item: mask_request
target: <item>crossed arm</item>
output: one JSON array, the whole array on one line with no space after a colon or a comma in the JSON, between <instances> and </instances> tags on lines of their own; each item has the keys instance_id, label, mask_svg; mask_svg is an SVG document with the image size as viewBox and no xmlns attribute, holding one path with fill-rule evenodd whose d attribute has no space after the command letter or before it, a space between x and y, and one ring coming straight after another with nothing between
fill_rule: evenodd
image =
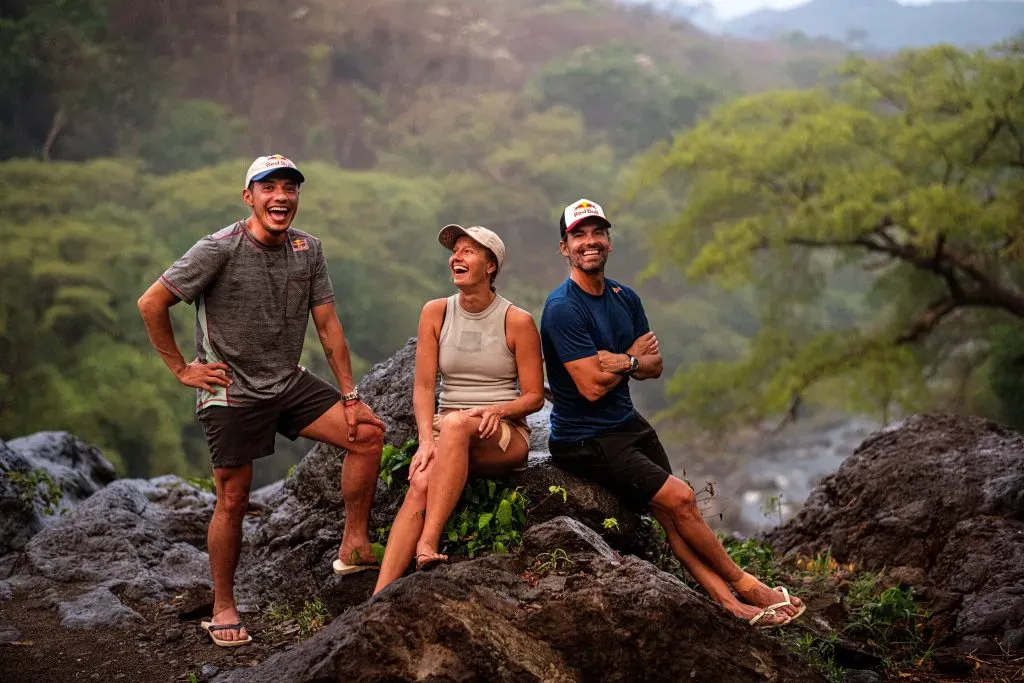
<instances>
[{"instance_id":1,"label":"crossed arm","mask_svg":"<svg viewBox=\"0 0 1024 683\"><path fill-rule=\"evenodd\" d=\"M639 369L632 375L632 379L641 380L659 378L663 369L663 363L657 339L653 332L648 332L635 340L625 353L617 354L600 349L596 355L565 363L566 368L581 394L589 401L596 401L608 393L623 381L629 368L629 355L636 357L639 362Z\"/></svg>"}]
</instances>

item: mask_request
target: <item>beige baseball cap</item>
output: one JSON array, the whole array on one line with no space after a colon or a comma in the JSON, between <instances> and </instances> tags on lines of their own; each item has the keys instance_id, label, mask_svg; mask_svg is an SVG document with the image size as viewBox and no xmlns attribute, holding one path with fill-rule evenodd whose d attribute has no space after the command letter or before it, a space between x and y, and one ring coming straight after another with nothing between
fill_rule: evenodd
<instances>
[{"instance_id":1,"label":"beige baseball cap","mask_svg":"<svg viewBox=\"0 0 1024 683\"><path fill-rule=\"evenodd\" d=\"M495 274L500 271L504 264L506 252L505 245L498 235L492 231L481 226L474 226L466 228L456 224L448 224L438 234L438 242L447 249L451 250L460 236L467 236L490 250L494 255L497 261L497 270Z\"/></svg>"}]
</instances>

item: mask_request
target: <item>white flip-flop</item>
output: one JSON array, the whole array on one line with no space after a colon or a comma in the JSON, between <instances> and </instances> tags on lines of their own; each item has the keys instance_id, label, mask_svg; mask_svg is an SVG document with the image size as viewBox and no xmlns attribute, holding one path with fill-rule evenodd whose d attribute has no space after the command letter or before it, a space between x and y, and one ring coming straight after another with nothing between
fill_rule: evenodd
<instances>
[{"instance_id":1,"label":"white flip-flop","mask_svg":"<svg viewBox=\"0 0 1024 683\"><path fill-rule=\"evenodd\" d=\"M334 574L343 576L367 570L379 569L379 566L375 565L350 565L343 562L339 559L335 559L332 565Z\"/></svg>"},{"instance_id":2,"label":"white flip-flop","mask_svg":"<svg viewBox=\"0 0 1024 683\"><path fill-rule=\"evenodd\" d=\"M220 625L207 621L203 621L200 625L210 636L214 644L223 647L235 647L247 645L252 642L252 637L248 633L245 640L226 640L218 638L215 634L215 631L228 630L237 630L243 627L242 623L226 624Z\"/></svg>"}]
</instances>

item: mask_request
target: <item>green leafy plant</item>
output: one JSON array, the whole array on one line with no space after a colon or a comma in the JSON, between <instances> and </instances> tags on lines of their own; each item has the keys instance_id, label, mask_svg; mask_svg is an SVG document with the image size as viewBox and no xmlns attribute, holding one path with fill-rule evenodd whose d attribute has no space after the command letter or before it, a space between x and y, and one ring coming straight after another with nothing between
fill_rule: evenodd
<instances>
[{"instance_id":1,"label":"green leafy plant","mask_svg":"<svg viewBox=\"0 0 1024 683\"><path fill-rule=\"evenodd\" d=\"M774 555L771 547L754 539L743 540L727 538L722 540L724 547L735 563L743 569L759 577L768 585L772 585L776 577L776 572L773 561Z\"/></svg>"},{"instance_id":2,"label":"green leafy plant","mask_svg":"<svg viewBox=\"0 0 1024 683\"><path fill-rule=\"evenodd\" d=\"M316 599L305 601L302 608L297 610L286 604L272 604L263 612L263 619L274 630L293 624L297 627L296 635L299 640L307 638L323 629L329 621L331 616L322 600Z\"/></svg>"},{"instance_id":3,"label":"green leafy plant","mask_svg":"<svg viewBox=\"0 0 1024 683\"><path fill-rule=\"evenodd\" d=\"M567 491L563 486L555 485L548 486L549 493L536 505L529 509L531 513L545 504L549 500L554 497L561 495L563 503L567 502Z\"/></svg>"},{"instance_id":4,"label":"green leafy plant","mask_svg":"<svg viewBox=\"0 0 1024 683\"><path fill-rule=\"evenodd\" d=\"M912 590L895 586L884 589L876 595L863 592L857 597L864 600L861 604L852 604L844 632L867 640L868 644L887 652L894 661L901 659L914 659L920 662L922 654L930 650L930 644L925 636L931 613L918 604Z\"/></svg>"},{"instance_id":5,"label":"green leafy plant","mask_svg":"<svg viewBox=\"0 0 1024 683\"><path fill-rule=\"evenodd\" d=\"M569 570L577 564L566 551L559 547L551 552L540 553L536 558L536 565L535 569L538 574L545 574L553 571L556 572Z\"/></svg>"},{"instance_id":6,"label":"green leafy plant","mask_svg":"<svg viewBox=\"0 0 1024 683\"><path fill-rule=\"evenodd\" d=\"M505 488L498 490L498 481L487 479L475 479L465 487L458 507L446 524L443 533L445 551L448 555L473 557L481 551L500 553L509 552L520 545L526 522L526 507L529 501L520 490Z\"/></svg>"},{"instance_id":7,"label":"green leafy plant","mask_svg":"<svg viewBox=\"0 0 1024 683\"><path fill-rule=\"evenodd\" d=\"M619 523L616 518L604 518L602 525L605 530L610 530L621 531Z\"/></svg>"},{"instance_id":8,"label":"green leafy plant","mask_svg":"<svg viewBox=\"0 0 1024 683\"><path fill-rule=\"evenodd\" d=\"M843 679L843 669L835 662L835 646L836 634L832 633L825 637L821 637L814 633L808 632L787 631L783 630L774 635L789 649L806 661L811 668L819 672L830 683L841 683Z\"/></svg>"},{"instance_id":9,"label":"green leafy plant","mask_svg":"<svg viewBox=\"0 0 1024 683\"><path fill-rule=\"evenodd\" d=\"M298 615L297 620L300 628L299 633L300 638L307 638L324 628L330 619L330 615L324 603L318 598L310 601L306 601Z\"/></svg>"},{"instance_id":10,"label":"green leafy plant","mask_svg":"<svg viewBox=\"0 0 1024 683\"><path fill-rule=\"evenodd\" d=\"M761 503L761 513L766 518L770 518L774 515L777 515L780 526L784 522L783 509L783 499L784 497L782 493L766 497Z\"/></svg>"},{"instance_id":11,"label":"green leafy plant","mask_svg":"<svg viewBox=\"0 0 1024 683\"><path fill-rule=\"evenodd\" d=\"M215 483L212 477L194 476L190 475L185 477L185 480L197 488L211 493L215 493Z\"/></svg>"},{"instance_id":12,"label":"green leafy plant","mask_svg":"<svg viewBox=\"0 0 1024 683\"><path fill-rule=\"evenodd\" d=\"M17 491L22 504L30 508L38 501L41 505L44 514L51 515L56 512L63 497L63 491L46 469L36 468L26 473L11 471L7 472L7 476Z\"/></svg>"},{"instance_id":13,"label":"green leafy plant","mask_svg":"<svg viewBox=\"0 0 1024 683\"><path fill-rule=\"evenodd\" d=\"M408 468L418 446L417 440L408 440L399 449L389 444L385 445L382 451L380 472L379 476L389 491L393 486L397 473L404 468ZM408 489L408 480L407 475L404 479L402 489L403 493Z\"/></svg>"}]
</instances>

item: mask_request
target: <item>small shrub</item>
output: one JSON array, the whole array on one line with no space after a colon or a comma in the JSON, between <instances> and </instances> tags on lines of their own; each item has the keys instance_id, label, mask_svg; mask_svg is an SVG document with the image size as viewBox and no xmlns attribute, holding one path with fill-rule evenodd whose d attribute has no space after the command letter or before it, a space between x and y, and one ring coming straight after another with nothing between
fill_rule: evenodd
<instances>
[{"instance_id":1,"label":"small shrub","mask_svg":"<svg viewBox=\"0 0 1024 683\"><path fill-rule=\"evenodd\" d=\"M389 491L393 486L397 473L404 468L408 468L419 444L415 440L408 440L399 449L389 444L385 445L382 451L380 472L379 477ZM402 493L408 489L408 475L403 478Z\"/></svg>"},{"instance_id":2,"label":"small shrub","mask_svg":"<svg viewBox=\"0 0 1024 683\"><path fill-rule=\"evenodd\" d=\"M774 564L774 555L771 547L754 539L741 540L733 539L723 539L723 544L730 557L741 569L757 576L769 586L773 585L776 578L776 572Z\"/></svg>"},{"instance_id":3,"label":"small shrub","mask_svg":"<svg viewBox=\"0 0 1024 683\"><path fill-rule=\"evenodd\" d=\"M514 490L505 488L498 492L498 481L487 479L474 479L466 486L456 510L446 524L442 536L447 554L454 556L466 556L472 558L482 551L505 553L516 549L522 543L522 533L526 523L526 508L528 501L518 488Z\"/></svg>"},{"instance_id":4,"label":"small shrub","mask_svg":"<svg viewBox=\"0 0 1024 683\"><path fill-rule=\"evenodd\" d=\"M555 551L539 554L536 558L536 565L535 569L538 574L546 574L553 571L557 572L569 570L577 564L566 551L558 547Z\"/></svg>"},{"instance_id":5,"label":"small shrub","mask_svg":"<svg viewBox=\"0 0 1024 683\"><path fill-rule=\"evenodd\" d=\"M212 477L190 476L186 476L185 480L195 487L210 493L215 493L215 483Z\"/></svg>"},{"instance_id":6,"label":"small shrub","mask_svg":"<svg viewBox=\"0 0 1024 683\"><path fill-rule=\"evenodd\" d=\"M616 518L605 518L602 524L603 528L607 530L611 530L620 531L620 526Z\"/></svg>"},{"instance_id":7,"label":"small shrub","mask_svg":"<svg viewBox=\"0 0 1024 683\"><path fill-rule=\"evenodd\" d=\"M6 473L12 484L18 492L20 501L28 508L33 507L37 500L41 505L43 513L50 516L56 512L63 497L63 491L46 469L36 468L26 473L11 471Z\"/></svg>"}]
</instances>

